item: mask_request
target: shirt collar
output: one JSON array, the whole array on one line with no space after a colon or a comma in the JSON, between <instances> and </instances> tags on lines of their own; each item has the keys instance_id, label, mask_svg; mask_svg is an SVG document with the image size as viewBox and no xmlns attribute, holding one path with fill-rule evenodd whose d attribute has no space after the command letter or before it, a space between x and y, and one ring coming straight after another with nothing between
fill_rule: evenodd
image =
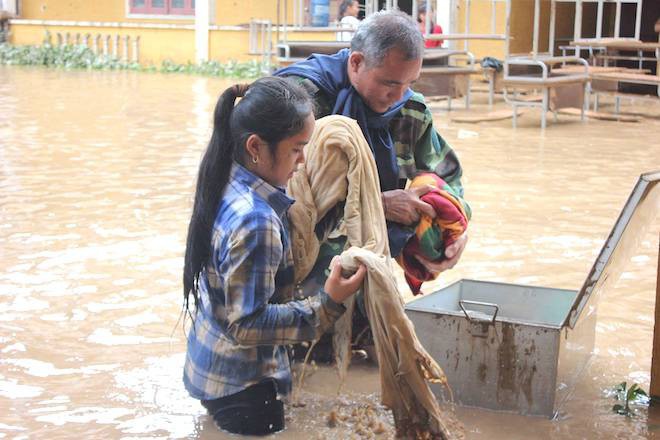
<instances>
[{"instance_id":1,"label":"shirt collar","mask_svg":"<svg viewBox=\"0 0 660 440\"><path fill-rule=\"evenodd\" d=\"M242 183L250 188L269 204L279 217L283 217L289 208L295 201L287 195L285 189L273 186L254 174L238 163L233 162L229 180L235 180Z\"/></svg>"}]
</instances>

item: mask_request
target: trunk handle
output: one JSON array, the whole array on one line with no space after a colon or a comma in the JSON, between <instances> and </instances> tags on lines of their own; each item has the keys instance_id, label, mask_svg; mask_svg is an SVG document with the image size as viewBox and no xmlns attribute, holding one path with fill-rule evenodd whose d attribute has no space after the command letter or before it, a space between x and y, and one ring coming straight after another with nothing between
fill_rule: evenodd
<instances>
[{"instance_id":1,"label":"trunk handle","mask_svg":"<svg viewBox=\"0 0 660 440\"><path fill-rule=\"evenodd\" d=\"M497 304L477 301L459 300L459 305L468 320L470 323L473 319L465 308L465 304L475 305L494 308L494 314L490 320L490 324L494 324L497 315L499 310L499 306Z\"/></svg>"}]
</instances>

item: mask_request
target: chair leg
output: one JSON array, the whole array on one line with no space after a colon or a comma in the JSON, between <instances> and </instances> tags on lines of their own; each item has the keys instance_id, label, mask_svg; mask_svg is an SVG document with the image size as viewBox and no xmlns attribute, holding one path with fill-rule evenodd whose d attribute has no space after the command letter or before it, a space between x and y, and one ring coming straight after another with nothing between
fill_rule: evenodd
<instances>
[{"instance_id":1,"label":"chair leg","mask_svg":"<svg viewBox=\"0 0 660 440\"><path fill-rule=\"evenodd\" d=\"M618 115L620 111L620 98L619 96L615 96L615 113Z\"/></svg>"},{"instance_id":2,"label":"chair leg","mask_svg":"<svg viewBox=\"0 0 660 440\"><path fill-rule=\"evenodd\" d=\"M594 97L594 111L598 112L599 102L599 96L598 92L595 92Z\"/></svg>"},{"instance_id":3,"label":"chair leg","mask_svg":"<svg viewBox=\"0 0 660 440\"><path fill-rule=\"evenodd\" d=\"M547 124L547 118L548 102L549 88L545 88L543 91L542 106L542 116L541 125L542 129L545 129Z\"/></svg>"},{"instance_id":4,"label":"chair leg","mask_svg":"<svg viewBox=\"0 0 660 440\"><path fill-rule=\"evenodd\" d=\"M585 119L585 111L588 110L589 106L590 95L589 90L589 83L585 83L584 90L584 101L581 110L581 120L584 121Z\"/></svg>"},{"instance_id":5,"label":"chair leg","mask_svg":"<svg viewBox=\"0 0 660 440\"><path fill-rule=\"evenodd\" d=\"M466 109L469 109L470 103L470 93L471 95L470 88L471 84L470 77L468 74L467 79L467 87L465 99L465 105Z\"/></svg>"},{"instance_id":6,"label":"chair leg","mask_svg":"<svg viewBox=\"0 0 660 440\"><path fill-rule=\"evenodd\" d=\"M513 127L514 129L517 128L517 107L514 103L513 106L513 120L512 118L513 123Z\"/></svg>"}]
</instances>

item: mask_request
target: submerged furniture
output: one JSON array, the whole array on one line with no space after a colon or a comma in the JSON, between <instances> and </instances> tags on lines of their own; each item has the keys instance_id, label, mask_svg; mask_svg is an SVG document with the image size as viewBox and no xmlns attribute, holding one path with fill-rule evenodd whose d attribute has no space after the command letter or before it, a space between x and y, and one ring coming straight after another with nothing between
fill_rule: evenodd
<instances>
[{"instance_id":1,"label":"submerged furniture","mask_svg":"<svg viewBox=\"0 0 660 440\"><path fill-rule=\"evenodd\" d=\"M424 39L429 40L444 40L450 43L450 49L427 49L425 59L420 78L414 87L426 95L448 96L448 110L451 110L452 98L465 95L465 108L469 109L471 96L470 92L471 80L471 75L480 73L481 69L475 64L475 58L468 48L471 40L483 40L506 41L505 35L497 32L497 15L496 10L497 4L509 0L489 0L491 8L490 15L490 33L471 33L471 0L465 0L463 33L455 33L452 28L449 33L435 34L431 33L431 25L432 15L428 12L426 16ZM447 62L440 66L428 61L435 51L446 51ZM489 75L489 104L492 105L494 95L496 75ZM432 8L432 3L440 4L441 0L420 0L425 3L427 12L439 8ZM418 0L412 0L412 15L416 18L418 9ZM458 10L458 3L452 2L454 15ZM461 51L455 44L459 41L463 41L463 47ZM392 7L398 6L396 0L388 0ZM504 18L508 21L508 15Z\"/></svg>"},{"instance_id":2,"label":"submerged furniture","mask_svg":"<svg viewBox=\"0 0 660 440\"><path fill-rule=\"evenodd\" d=\"M426 49L419 78L414 85L414 89L427 96L448 96L448 110L451 110L452 99L461 96L465 96L465 109L470 107L470 75L480 72L475 64L475 59L473 54L467 51L446 49Z\"/></svg>"},{"instance_id":3,"label":"submerged furniture","mask_svg":"<svg viewBox=\"0 0 660 440\"><path fill-rule=\"evenodd\" d=\"M290 40L285 43L278 43L276 47L277 55L277 60L280 65L288 65L305 59L313 53L326 54L333 54L344 48L350 48L350 42L328 41L294 41Z\"/></svg>"},{"instance_id":4,"label":"submerged furniture","mask_svg":"<svg viewBox=\"0 0 660 440\"><path fill-rule=\"evenodd\" d=\"M621 99L629 99L634 100L639 99L657 101L660 97L660 76L640 73L618 72L612 72L608 73L601 73L592 75L594 80L606 83L610 83L614 85L610 90L595 90L596 99L595 100L595 107L597 110L598 104L598 95L604 93L613 94L615 98L615 113L619 114L620 108L620 103ZM650 95L641 95L626 93L618 93L618 83L623 83L642 84L656 86L656 96Z\"/></svg>"},{"instance_id":5,"label":"submerged furniture","mask_svg":"<svg viewBox=\"0 0 660 440\"><path fill-rule=\"evenodd\" d=\"M547 124L547 110L556 110L567 107L576 107L582 110L581 118L584 119L584 111L589 99L589 83L588 64L584 59L576 57L561 57L537 56L535 57L509 57L505 63L504 92L505 101L513 107L513 127L517 127L517 108L522 107L539 107L541 111L541 127L545 128ZM560 65L575 64L581 66L569 73L563 74L552 73L552 66ZM528 100L526 95L520 93L539 90L541 94L541 100Z\"/></svg>"},{"instance_id":6,"label":"submerged furniture","mask_svg":"<svg viewBox=\"0 0 660 440\"><path fill-rule=\"evenodd\" d=\"M600 57L606 67L610 61L626 60L638 62L638 69L623 69L610 72L601 72L593 74L593 90L595 97L595 110L598 106L598 99L600 94L613 94L615 98L615 112L619 113L621 99L625 98L634 100L640 99L657 101L660 96L660 72L658 68L660 64L660 42L642 42L638 40L622 39L608 39L600 42L606 50L604 55ZM656 87L656 95L642 95L626 93L620 93L618 85L622 83L651 85ZM650 74L649 70L643 68L643 62L656 62L656 75ZM636 55L620 55L620 51L628 51L636 53Z\"/></svg>"},{"instance_id":7,"label":"submerged furniture","mask_svg":"<svg viewBox=\"0 0 660 440\"><path fill-rule=\"evenodd\" d=\"M602 294L613 287L660 210L660 171L641 175L579 291L473 280L462 280L431 294L409 302L406 306L406 312L413 323L419 340L445 372L454 400L458 404L531 415L553 417L572 393L593 352L598 301ZM442 393L442 388L431 385L435 393Z\"/></svg>"},{"instance_id":8,"label":"submerged furniture","mask_svg":"<svg viewBox=\"0 0 660 440\"><path fill-rule=\"evenodd\" d=\"M556 110L565 106L577 107L582 109L582 119L584 119L584 110L589 101L589 86L588 63L578 56L553 56L554 50L554 22L556 9L555 0L551 0L551 13L549 35L549 50L545 53L539 51L540 22L541 10L540 0L534 0L534 23L531 54L510 55L510 20L507 20L506 57L504 65L504 93L505 99L513 108L513 128L517 125L517 108L524 106L541 108L541 127L546 128L548 110ZM557 75L552 73L552 66L569 64L577 64L583 67L570 73ZM521 97L521 91L541 91L541 100L531 100ZM572 99L570 103L565 103L559 98L552 100L551 95L575 96L575 91L581 94L578 102ZM511 1L507 1L507 17L510 17Z\"/></svg>"},{"instance_id":9,"label":"submerged furniture","mask_svg":"<svg viewBox=\"0 0 660 440\"><path fill-rule=\"evenodd\" d=\"M605 3L615 3L614 39L622 39L620 33L622 9L623 4L636 4L634 38L639 40L641 22L642 4L643 0L550 0L550 13L548 39L548 53L539 53L539 38L541 10L540 5L540 0L535 0L534 7L533 49L531 53L526 55L509 55L509 25L507 21L507 36L505 68L505 89L510 85L516 85L520 83L520 77L514 78L509 67L519 65L521 59L544 63L549 60L554 64L561 58L568 62L570 58L566 57L554 57L554 51L556 12L557 3L571 3L575 5L575 14L572 40L569 48L563 47L564 51L570 48L575 50L575 58L579 57L582 49L589 49L591 54L597 59L600 55L596 52L606 50L606 39L602 38L604 20L603 15ZM596 39L583 39L582 34L582 23L583 7L585 3L596 4ZM584 108L589 105L590 79L587 72L568 74L575 79L575 84L585 84L584 103L579 107ZM549 84L547 78L537 78L538 85L545 92L548 86L553 91L553 85ZM542 127L545 127L545 114L550 108L548 100L544 100L542 104ZM507 100L515 107L523 104L514 98ZM567 85L571 81L567 78L562 78L563 84ZM531 78L527 77L529 85L535 81ZM511 7L510 0L507 4L507 8ZM524 73L518 76L526 77ZM514 127L516 122L514 118Z\"/></svg>"}]
</instances>

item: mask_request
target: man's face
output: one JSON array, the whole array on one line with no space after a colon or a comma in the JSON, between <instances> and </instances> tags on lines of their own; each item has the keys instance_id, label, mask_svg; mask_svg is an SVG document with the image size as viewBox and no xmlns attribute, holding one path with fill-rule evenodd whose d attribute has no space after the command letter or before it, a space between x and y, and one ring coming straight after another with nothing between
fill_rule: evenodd
<instances>
[{"instance_id":1,"label":"man's face","mask_svg":"<svg viewBox=\"0 0 660 440\"><path fill-rule=\"evenodd\" d=\"M406 90L418 79L423 59L406 60L399 49L390 49L379 66L366 67L364 56L361 52L352 52L349 59L349 76L352 84L367 105L376 113L382 113L386 111L396 102L401 99Z\"/></svg>"}]
</instances>

